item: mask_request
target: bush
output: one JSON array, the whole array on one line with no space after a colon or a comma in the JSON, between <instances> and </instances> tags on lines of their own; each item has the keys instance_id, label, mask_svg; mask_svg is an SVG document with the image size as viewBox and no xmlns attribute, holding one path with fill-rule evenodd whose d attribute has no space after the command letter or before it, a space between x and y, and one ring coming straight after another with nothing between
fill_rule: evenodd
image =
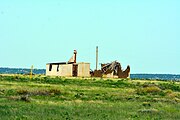
<instances>
[{"instance_id":1,"label":"bush","mask_svg":"<svg viewBox=\"0 0 180 120\"><path fill-rule=\"evenodd\" d=\"M149 86L151 87L140 88L136 90L137 94L142 95L151 94L155 95L153 94L162 94L162 92L160 88L156 86Z\"/></svg>"},{"instance_id":2,"label":"bush","mask_svg":"<svg viewBox=\"0 0 180 120\"><path fill-rule=\"evenodd\" d=\"M56 95L60 95L61 93L61 91L57 89L51 89L48 91L52 94Z\"/></svg>"},{"instance_id":3,"label":"bush","mask_svg":"<svg viewBox=\"0 0 180 120\"><path fill-rule=\"evenodd\" d=\"M159 111L156 109L153 108L149 109L142 109L137 112L148 114L146 113L153 114L157 114Z\"/></svg>"},{"instance_id":4,"label":"bush","mask_svg":"<svg viewBox=\"0 0 180 120\"><path fill-rule=\"evenodd\" d=\"M176 84L172 83L160 83L159 86L162 90L169 89L171 90L180 92L180 86Z\"/></svg>"},{"instance_id":5,"label":"bush","mask_svg":"<svg viewBox=\"0 0 180 120\"><path fill-rule=\"evenodd\" d=\"M27 90L18 90L17 93L21 95L25 95L29 93L28 92Z\"/></svg>"},{"instance_id":6,"label":"bush","mask_svg":"<svg viewBox=\"0 0 180 120\"><path fill-rule=\"evenodd\" d=\"M162 90L158 87L154 86L152 86L144 88L145 92L150 93L160 92Z\"/></svg>"},{"instance_id":7,"label":"bush","mask_svg":"<svg viewBox=\"0 0 180 120\"><path fill-rule=\"evenodd\" d=\"M146 107L150 107L152 105L148 102L143 102L143 104L142 105Z\"/></svg>"},{"instance_id":8,"label":"bush","mask_svg":"<svg viewBox=\"0 0 180 120\"><path fill-rule=\"evenodd\" d=\"M10 89L6 91L5 94L8 95L16 95L17 94L16 90L12 89Z\"/></svg>"},{"instance_id":9,"label":"bush","mask_svg":"<svg viewBox=\"0 0 180 120\"><path fill-rule=\"evenodd\" d=\"M141 86L145 87L149 87L156 86L156 84L154 83L146 82Z\"/></svg>"},{"instance_id":10,"label":"bush","mask_svg":"<svg viewBox=\"0 0 180 120\"><path fill-rule=\"evenodd\" d=\"M20 97L20 99L21 101L30 102L30 97L28 95L24 95Z\"/></svg>"}]
</instances>

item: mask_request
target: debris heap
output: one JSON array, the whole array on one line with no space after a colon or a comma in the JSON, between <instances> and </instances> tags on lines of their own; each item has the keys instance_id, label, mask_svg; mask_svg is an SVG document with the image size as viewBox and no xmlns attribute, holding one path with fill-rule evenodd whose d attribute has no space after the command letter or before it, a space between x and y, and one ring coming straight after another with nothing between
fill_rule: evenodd
<instances>
[{"instance_id":1,"label":"debris heap","mask_svg":"<svg viewBox=\"0 0 180 120\"><path fill-rule=\"evenodd\" d=\"M91 76L94 77L100 77L104 76L111 77L126 78L128 78L130 75L130 66L128 65L126 69L127 70L122 70L121 64L119 62L115 61L112 61L114 62L103 64L101 64L101 70L96 70L91 72Z\"/></svg>"}]
</instances>

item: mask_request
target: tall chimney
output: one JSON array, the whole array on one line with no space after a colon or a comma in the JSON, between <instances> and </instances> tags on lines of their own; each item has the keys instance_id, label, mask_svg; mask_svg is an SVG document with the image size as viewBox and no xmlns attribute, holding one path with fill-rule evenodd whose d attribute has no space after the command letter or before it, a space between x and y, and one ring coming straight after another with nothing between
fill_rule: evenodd
<instances>
[{"instance_id":1,"label":"tall chimney","mask_svg":"<svg viewBox=\"0 0 180 120\"><path fill-rule=\"evenodd\" d=\"M77 52L78 51L74 50L74 63L76 63L76 56Z\"/></svg>"},{"instance_id":2,"label":"tall chimney","mask_svg":"<svg viewBox=\"0 0 180 120\"><path fill-rule=\"evenodd\" d=\"M96 70L98 70L98 46L96 46Z\"/></svg>"}]
</instances>

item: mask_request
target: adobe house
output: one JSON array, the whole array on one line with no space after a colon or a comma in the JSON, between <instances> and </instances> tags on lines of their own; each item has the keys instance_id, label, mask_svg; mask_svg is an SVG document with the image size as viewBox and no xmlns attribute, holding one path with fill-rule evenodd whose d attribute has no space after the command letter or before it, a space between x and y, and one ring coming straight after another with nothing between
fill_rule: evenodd
<instances>
[{"instance_id":1,"label":"adobe house","mask_svg":"<svg viewBox=\"0 0 180 120\"><path fill-rule=\"evenodd\" d=\"M46 75L49 76L58 76L73 77L89 77L90 75L90 63L80 62L81 63L76 63L76 58L77 52L78 51L74 50L74 54L70 59L68 62L64 62L52 63L47 63L46 66Z\"/></svg>"}]
</instances>

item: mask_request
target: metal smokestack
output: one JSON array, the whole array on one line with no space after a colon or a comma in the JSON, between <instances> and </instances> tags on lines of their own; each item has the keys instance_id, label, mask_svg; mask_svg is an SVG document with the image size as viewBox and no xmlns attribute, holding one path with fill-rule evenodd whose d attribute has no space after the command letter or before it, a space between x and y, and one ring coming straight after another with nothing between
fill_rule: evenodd
<instances>
[{"instance_id":1,"label":"metal smokestack","mask_svg":"<svg viewBox=\"0 0 180 120\"><path fill-rule=\"evenodd\" d=\"M98 70L98 46L96 46L96 70Z\"/></svg>"}]
</instances>

